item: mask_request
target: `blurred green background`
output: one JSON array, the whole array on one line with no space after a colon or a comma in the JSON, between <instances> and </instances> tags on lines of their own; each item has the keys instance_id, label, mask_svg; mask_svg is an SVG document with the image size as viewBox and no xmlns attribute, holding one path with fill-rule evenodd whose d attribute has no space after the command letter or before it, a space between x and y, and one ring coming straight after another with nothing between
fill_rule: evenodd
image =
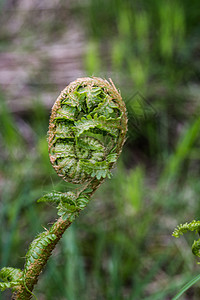
<instances>
[{"instance_id":1,"label":"blurred green background","mask_svg":"<svg viewBox=\"0 0 200 300\"><path fill-rule=\"evenodd\" d=\"M56 208L35 201L50 190L66 191L68 186L58 178L50 164L48 156L46 135L51 107L62 89L78 77L93 75L112 79L120 91L127 106L129 121L129 131L121 158L113 172L113 177L105 183L94 196L88 207L65 234L47 265L34 291L39 300L141 300L170 300L185 283L200 273L200 267L191 252L191 244L196 234L189 234L177 240L171 236L173 229L180 223L200 218L199 196L200 192L200 132L200 7L199 0L188 1L140 0L43 0L0 0L0 196L0 267L7 266L23 268L24 257L29 244L37 234L50 225L56 217ZM182 300L200 300L200 282L182 295ZM12 296L9 291L0 294L0 299L7 300Z\"/></svg>"}]
</instances>

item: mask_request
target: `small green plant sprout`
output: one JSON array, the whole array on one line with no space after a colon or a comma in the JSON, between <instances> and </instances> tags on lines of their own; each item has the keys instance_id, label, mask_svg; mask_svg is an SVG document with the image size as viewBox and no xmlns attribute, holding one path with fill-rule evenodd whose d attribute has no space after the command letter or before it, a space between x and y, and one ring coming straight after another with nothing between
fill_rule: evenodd
<instances>
[{"instance_id":1,"label":"small green plant sprout","mask_svg":"<svg viewBox=\"0 0 200 300\"><path fill-rule=\"evenodd\" d=\"M189 223L181 224L177 226L172 235L173 236L177 238L178 238L185 233L189 231L196 231L197 234L200 235L200 221L199 221L194 220ZM190 288L197 282L200 280L200 275L197 275L197 276L184 285L178 293L174 296L172 300L177 300ZM192 252L195 256L200 257L200 239L196 240L194 240L192 247ZM199 261L198 264L200 264Z\"/></svg>"},{"instance_id":2,"label":"small green plant sprout","mask_svg":"<svg viewBox=\"0 0 200 300\"><path fill-rule=\"evenodd\" d=\"M173 236L177 238L178 238L185 233L189 231L196 231L197 234L200 235L200 221L199 221L194 220L189 223L181 224L175 229L172 235ZM192 252L195 256L200 257L200 239L193 241L192 250Z\"/></svg>"},{"instance_id":3,"label":"small green plant sprout","mask_svg":"<svg viewBox=\"0 0 200 300\"><path fill-rule=\"evenodd\" d=\"M58 175L64 180L71 183L76 184L76 192L68 191L64 193L58 192L52 192L42 197L38 202L52 202L56 204L59 217L51 227L38 235L30 245L25 258L25 264L23 270L8 267L4 268L0 271L0 287L2 291L8 288L13 289L13 299L28 300L34 296L32 292L35 285L42 270L56 245L65 231L72 223L79 214L87 205L92 195L105 179L111 177L111 171L121 152L126 137L127 127L127 118L125 105L119 92L114 85L113 82L94 77L90 78L86 77L77 79L66 87L61 93L53 106L49 124L48 139L50 161Z\"/></svg>"}]
</instances>

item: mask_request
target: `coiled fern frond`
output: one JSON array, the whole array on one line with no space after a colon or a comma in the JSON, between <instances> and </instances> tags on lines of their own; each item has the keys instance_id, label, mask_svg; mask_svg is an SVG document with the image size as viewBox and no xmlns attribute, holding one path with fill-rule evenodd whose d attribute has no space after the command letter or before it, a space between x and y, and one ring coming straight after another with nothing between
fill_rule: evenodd
<instances>
[{"instance_id":1,"label":"coiled fern frond","mask_svg":"<svg viewBox=\"0 0 200 300\"><path fill-rule=\"evenodd\" d=\"M178 238L185 233L189 231L196 231L197 234L200 234L200 221L199 221L194 220L189 223L181 224L175 229L172 235L173 236L177 238ZM200 257L200 239L193 241L192 249L192 253L196 256Z\"/></svg>"},{"instance_id":2,"label":"coiled fern frond","mask_svg":"<svg viewBox=\"0 0 200 300\"><path fill-rule=\"evenodd\" d=\"M80 78L68 86L63 90L53 106L48 135L49 137L49 146L50 160L58 175L68 182L76 183L85 183L93 178L102 179L100 178L110 177L110 171L120 152L123 144L126 131L126 116L124 104L119 93L113 85L102 79L98 78Z\"/></svg>"},{"instance_id":3,"label":"coiled fern frond","mask_svg":"<svg viewBox=\"0 0 200 300\"><path fill-rule=\"evenodd\" d=\"M11 268L4 268L0 271L1 289L12 288L14 292L13 299L31 299L32 295L32 291L42 270L56 245L65 231L79 214L87 205L92 195L106 177L111 178L111 171L121 152L126 137L127 127L127 119L125 106L120 94L113 83L96 77L91 78L88 77L84 78L80 78L68 85L61 93L53 106L49 124L48 139L50 161L58 175L64 180L78 185L76 192L68 191L64 193L56 192L49 193L37 201L42 202L52 202L56 203L59 217L49 230L46 230L38 235L30 245L26 255L25 265L23 270Z\"/></svg>"}]
</instances>

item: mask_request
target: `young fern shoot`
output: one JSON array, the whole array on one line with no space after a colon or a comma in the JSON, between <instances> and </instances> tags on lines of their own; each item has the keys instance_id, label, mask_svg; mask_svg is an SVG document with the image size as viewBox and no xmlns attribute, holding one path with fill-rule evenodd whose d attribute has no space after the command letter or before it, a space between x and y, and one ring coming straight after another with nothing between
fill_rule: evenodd
<instances>
[{"instance_id":1,"label":"young fern shoot","mask_svg":"<svg viewBox=\"0 0 200 300\"><path fill-rule=\"evenodd\" d=\"M173 236L177 238L178 238L185 233L189 231L195 231L199 236L200 234L200 221L199 221L194 220L189 223L182 224L178 225L176 229L174 231L172 235ZM198 240L194 240L192 247L192 252L195 256L200 257L200 237Z\"/></svg>"},{"instance_id":2,"label":"young fern shoot","mask_svg":"<svg viewBox=\"0 0 200 300\"><path fill-rule=\"evenodd\" d=\"M109 82L100 78L93 77L87 78L80 78L68 85L61 93L53 106L49 124L48 139L50 161L58 175L64 180L77 185L76 193L69 191L65 193L53 192L42 197L38 202L52 202L56 203L59 217L50 228L37 236L30 245L26 255L24 269L22 270L9 267L3 268L0 272L0 287L2 291L8 288L12 288L13 292L13 299L29 300L33 295L32 291L42 270L56 245L65 231L71 224L88 203L92 195L106 177L111 178L111 171L121 152L126 137L127 123L126 108L120 94L111 80Z\"/></svg>"}]
</instances>

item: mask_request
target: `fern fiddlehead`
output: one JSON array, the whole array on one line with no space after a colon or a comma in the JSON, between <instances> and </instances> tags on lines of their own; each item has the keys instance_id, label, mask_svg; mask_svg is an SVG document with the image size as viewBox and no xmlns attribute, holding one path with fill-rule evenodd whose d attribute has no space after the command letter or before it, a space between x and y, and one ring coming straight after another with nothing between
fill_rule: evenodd
<instances>
[{"instance_id":1,"label":"fern fiddlehead","mask_svg":"<svg viewBox=\"0 0 200 300\"><path fill-rule=\"evenodd\" d=\"M119 94L115 87L106 81L99 78L83 78L75 81L62 92L53 106L49 129L49 146L50 160L58 175L68 182L76 183L84 183L94 177L99 179L109 176L110 168L115 161L122 147L126 130L125 106L122 101L119 101Z\"/></svg>"},{"instance_id":2,"label":"fern fiddlehead","mask_svg":"<svg viewBox=\"0 0 200 300\"><path fill-rule=\"evenodd\" d=\"M200 235L200 221L199 221L194 220L189 223L181 224L175 229L172 235L173 236L177 238L178 238L185 233L189 231L196 231L197 234ZM196 240L194 240L192 247L192 252L195 256L200 257L200 239Z\"/></svg>"},{"instance_id":3,"label":"fern fiddlehead","mask_svg":"<svg viewBox=\"0 0 200 300\"><path fill-rule=\"evenodd\" d=\"M53 250L65 231L79 214L87 205L92 195L106 177L110 178L112 169L121 152L125 139L127 128L126 108L120 94L113 83L96 77L90 78L80 78L68 85L61 93L53 106L49 124L48 139L50 161L58 175L64 180L79 185L75 192L69 191L65 193L52 192L42 197L38 202L54 202L57 206L59 218L50 229L38 235L30 245L26 257L25 265L23 270L11 268L3 268L0 273L0 279L4 282L0 282L0 289L12 288L14 292L13 299L31 299L34 286L37 282L41 272Z\"/></svg>"}]
</instances>

